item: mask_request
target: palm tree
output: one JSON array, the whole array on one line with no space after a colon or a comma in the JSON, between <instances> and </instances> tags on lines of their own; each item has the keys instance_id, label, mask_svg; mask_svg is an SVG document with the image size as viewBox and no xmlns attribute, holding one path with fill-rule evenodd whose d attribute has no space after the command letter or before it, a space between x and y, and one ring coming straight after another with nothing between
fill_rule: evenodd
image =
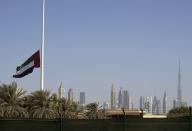
<instances>
[{"instance_id":1,"label":"palm tree","mask_svg":"<svg viewBox=\"0 0 192 131\"><path fill-rule=\"evenodd\" d=\"M32 93L30 93L32 94L27 97L27 103L28 103L27 105L29 113L31 118L40 118L51 119L58 118L59 116L57 109L57 103L55 103L55 98L56 100L55 94L54 96L50 96L50 92L48 91L36 91Z\"/></svg>"},{"instance_id":2,"label":"palm tree","mask_svg":"<svg viewBox=\"0 0 192 131\"><path fill-rule=\"evenodd\" d=\"M70 120L71 119L77 119L78 118L79 108L78 104L76 102L72 101L70 101L70 108L68 110Z\"/></svg>"},{"instance_id":3,"label":"palm tree","mask_svg":"<svg viewBox=\"0 0 192 131\"><path fill-rule=\"evenodd\" d=\"M3 101L0 97L0 117L4 117L4 116L5 107L4 109L5 105L4 99Z\"/></svg>"},{"instance_id":4,"label":"palm tree","mask_svg":"<svg viewBox=\"0 0 192 131\"><path fill-rule=\"evenodd\" d=\"M60 117L67 119L77 119L78 111L78 104L75 102L64 99L66 98L61 98L59 101L59 111Z\"/></svg>"},{"instance_id":5,"label":"palm tree","mask_svg":"<svg viewBox=\"0 0 192 131\"><path fill-rule=\"evenodd\" d=\"M55 93L51 95L50 100L52 105L51 106L54 110L58 112L59 110L58 111L59 107L59 101L58 97L56 93Z\"/></svg>"},{"instance_id":6,"label":"palm tree","mask_svg":"<svg viewBox=\"0 0 192 131\"><path fill-rule=\"evenodd\" d=\"M87 105L86 108L87 109L86 116L90 119L98 119L98 104L96 103L91 103Z\"/></svg>"},{"instance_id":7,"label":"palm tree","mask_svg":"<svg viewBox=\"0 0 192 131\"><path fill-rule=\"evenodd\" d=\"M86 114L84 115L86 115L88 119L108 119L106 115L106 110L105 109L101 109L102 106L100 106L100 108L98 103L91 103L87 105L86 108Z\"/></svg>"},{"instance_id":8,"label":"palm tree","mask_svg":"<svg viewBox=\"0 0 192 131\"><path fill-rule=\"evenodd\" d=\"M23 89L17 87L17 85L14 81L13 83L9 85L3 84L0 87L0 116L6 118L16 118L20 117L21 118L28 117L28 113L26 109L23 107L24 103L24 97L25 91L23 91Z\"/></svg>"}]
</instances>

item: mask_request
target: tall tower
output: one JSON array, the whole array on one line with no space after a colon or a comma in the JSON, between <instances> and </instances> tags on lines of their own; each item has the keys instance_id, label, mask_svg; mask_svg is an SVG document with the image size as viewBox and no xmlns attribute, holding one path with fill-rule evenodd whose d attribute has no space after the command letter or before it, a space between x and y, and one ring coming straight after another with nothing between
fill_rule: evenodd
<instances>
[{"instance_id":1,"label":"tall tower","mask_svg":"<svg viewBox=\"0 0 192 131\"><path fill-rule=\"evenodd\" d=\"M116 109L116 93L114 84L112 84L111 95L111 109Z\"/></svg>"},{"instance_id":2,"label":"tall tower","mask_svg":"<svg viewBox=\"0 0 192 131\"><path fill-rule=\"evenodd\" d=\"M126 90L124 90L124 96L123 101L123 105L125 109L129 109L130 100L129 96L130 98L128 91Z\"/></svg>"},{"instance_id":3,"label":"tall tower","mask_svg":"<svg viewBox=\"0 0 192 131\"><path fill-rule=\"evenodd\" d=\"M152 115L152 97L151 96L145 97L144 103L145 109L145 110L147 113L151 113Z\"/></svg>"},{"instance_id":4,"label":"tall tower","mask_svg":"<svg viewBox=\"0 0 192 131\"><path fill-rule=\"evenodd\" d=\"M166 108L167 100L166 92L164 92L163 101L163 114L166 114L166 110L167 106Z\"/></svg>"},{"instance_id":5,"label":"tall tower","mask_svg":"<svg viewBox=\"0 0 192 131\"><path fill-rule=\"evenodd\" d=\"M142 96L140 96L140 109L144 109L145 108L144 101L144 97Z\"/></svg>"},{"instance_id":6,"label":"tall tower","mask_svg":"<svg viewBox=\"0 0 192 131\"><path fill-rule=\"evenodd\" d=\"M161 101L159 100L158 99L155 95L153 99L152 102L153 100L152 105L152 114L158 114L156 115L160 114L161 110L160 108L161 108L160 104L161 106Z\"/></svg>"},{"instance_id":7,"label":"tall tower","mask_svg":"<svg viewBox=\"0 0 192 131\"><path fill-rule=\"evenodd\" d=\"M158 99L155 95L152 101L152 114L157 114L157 109L158 103Z\"/></svg>"},{"instance_id":8,"label":"tall tower","mask_svg":"<svg viewBox=\"0 0 192 131\"><path fill-rule=\"evenodd\" d=\"M59 99L64 98L64 87L61 82L59 89L58 93L59 91Z\"/></svg>"},{"instance_id":9,"label":"tall tower","mask_svg":"<svg viewBox=\"0 0 192 131\"><path fill-rule=\"evenodd\" d=\"M73 101L74 97L73 99L74 94L73 89L70 88L68 94L68 99L69 101Z\"/></svg>"},{"instance_id":10,"label":"tall tower","mask_svg":"<svg viewBox=\"0 0 192 131\"><path fill-rule=\"evenodd\" d=\"M85 92L80 92L80 106L84 107L85 105Z\"/></svg>"},{"instance_id":11,"label":"tall tower","mask_svg":"<svg viewBox=\"0 0 192 131\"><path fill-rule=\"evenodd\" d=\"M123 101L124 97L124 92L122 87L121 87L119 92L118 101L118 108L123 108L125 106L123 105L124 99Z\"/></svg>"},{"instance_id":12,"label":"tall tower","mask_svg":"<svg viewBox=\"0 0 192 131\"><path fill-rule=\"evenodd\" d=\"M180 104L182 103L182 97L181 84L181 64L179 59L179 64L178 77L178 85L177 94L177 98Z\"/></svg>"}]
</instances>

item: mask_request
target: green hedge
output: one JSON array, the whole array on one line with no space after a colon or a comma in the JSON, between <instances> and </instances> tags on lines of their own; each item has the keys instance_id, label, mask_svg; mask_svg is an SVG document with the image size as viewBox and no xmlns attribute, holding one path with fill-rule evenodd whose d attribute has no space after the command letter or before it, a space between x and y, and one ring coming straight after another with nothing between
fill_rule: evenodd
<instances>
[{"instance_id":1,"label":"green hedge","mask_svg":"<svg viewBox=\"0 0 192 131\"><path fill-rule=\"evenodd\" d=\"M61 131L62 128L62 131L190 131L192 122L191 124L189 117L184 117L186 118L163 119L137 119L117 120L63 120L61 121L60 119L54 120L29 120L25 119L21 120L0 120L0 131Z\"/></svg>"}]
</instances>

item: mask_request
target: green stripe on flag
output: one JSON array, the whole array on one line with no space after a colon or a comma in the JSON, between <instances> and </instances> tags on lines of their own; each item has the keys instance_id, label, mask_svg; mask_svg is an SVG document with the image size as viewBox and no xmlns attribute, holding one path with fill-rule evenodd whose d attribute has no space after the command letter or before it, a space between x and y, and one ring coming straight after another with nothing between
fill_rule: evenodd
<instances>
[{"instance_id":1,"label":"green stripe on flag","mask_svg":"<svg viewBox=\"0 0 192 131\"><path fill-rule=\"evenodd\" d=\"M21 68L27 65L32 61L33 61L33 56L32 56L26 60L20 67Z\"/></svg>"}]
</instances>

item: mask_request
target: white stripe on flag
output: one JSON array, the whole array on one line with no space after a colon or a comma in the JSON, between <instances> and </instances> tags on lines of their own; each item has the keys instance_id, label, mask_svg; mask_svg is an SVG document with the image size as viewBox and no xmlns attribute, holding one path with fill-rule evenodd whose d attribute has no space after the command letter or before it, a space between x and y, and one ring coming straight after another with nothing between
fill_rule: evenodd
<instances>
[{"instance_id":1,"label":"white stripe on flag","mask_svg":"<svg viewBox=\"0 0 192 131\"><path fill-rule=\"evenodd\" d=\"M34 61L31 61L30 63L23 67L18 71L17 70L16 75L19 75L26 71L28 69L33 67L34 65Z\"/></svg>"}]
</instances>

